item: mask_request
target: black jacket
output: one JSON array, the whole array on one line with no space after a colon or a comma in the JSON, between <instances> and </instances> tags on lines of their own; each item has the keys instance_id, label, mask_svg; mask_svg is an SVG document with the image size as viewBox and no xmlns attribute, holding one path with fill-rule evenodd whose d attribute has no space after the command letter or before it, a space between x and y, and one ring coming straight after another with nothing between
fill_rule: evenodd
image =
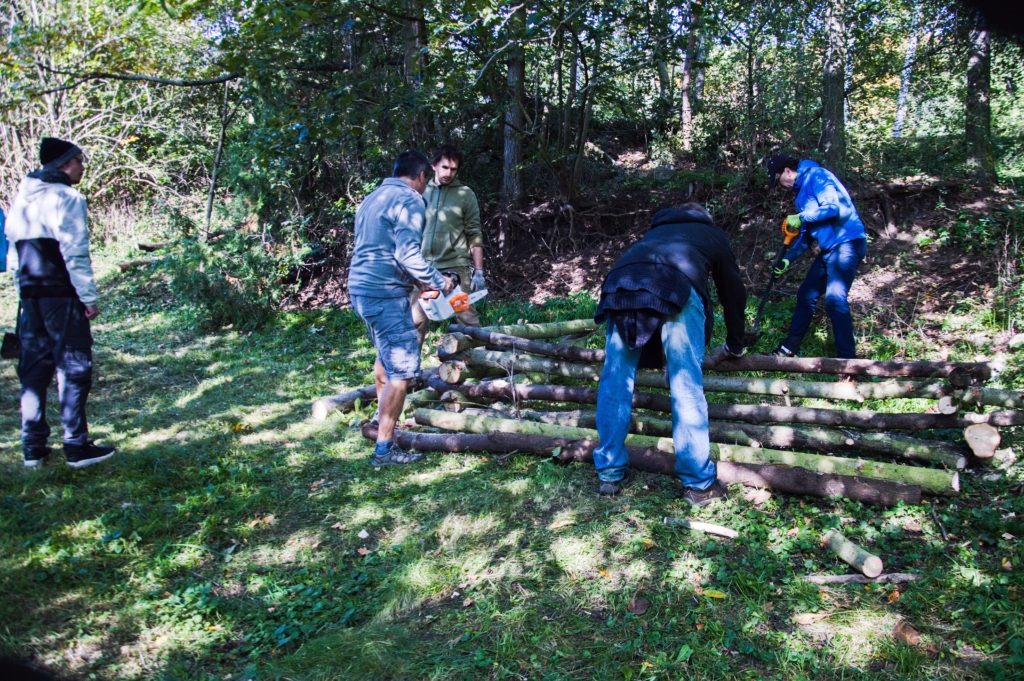
<instances>
[{"instance_id":1,"label":"black jacket","mask_svg":"<svg viewBox=\"0 0 1024 681\"><path fill-rule=\"evenodd\" d=\"M734 256L725 233L700 212L668 207L657 212L648 232L616 261L602 284L600 301L594 318L600 323L609 317L622 319L621 313L640 310L659 320L678 313L688 300L692 289L702 298L706 314L705 331L706 342L710 342L713 328L713 309L707 283L709 278L713 279L723 309L729 348L739 351L743 346L746 294Z\"/></svg>"}]
</instances>

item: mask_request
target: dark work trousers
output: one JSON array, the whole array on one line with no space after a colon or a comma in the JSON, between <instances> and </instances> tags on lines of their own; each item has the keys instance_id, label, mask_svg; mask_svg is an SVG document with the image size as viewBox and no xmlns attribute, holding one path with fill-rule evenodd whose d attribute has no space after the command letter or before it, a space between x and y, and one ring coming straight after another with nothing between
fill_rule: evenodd
<instances>
[{"instance_id":1,"label":"dark work trousers","mask_svg":"<svg viewBox=\"0 0 1024 681\"><path fill-rule=\"evenodd\" d=\"M799 353L800 345L810 326L819 298L824 294L824 308L832 324L837 358L856 358L856 351L852 319L847 297L858 268L866 253L866 239L856 239L849 242L841 243L829 250L821 253L816 257L797 293L797 304L791 322L789 333L783 344L792 352Z\"/></svg>"},{"instance_id":2,"label":"dark work trousers","mask_svg":"<svg viewBox=\"0 0 1024 681\"><path fill-rule=\"evenodd\" d=\"M85 308L77 298L59 297L55 298L23 298L19 331L21 350L18 367L21 391L22 439L25 451L46 446L50 430L46 417L47 392L56 372L58 380L58 394L60 402L64 444L86 444L88 433L86 403L92 380L92 340L89 321L85 316Z\"/></svg>"}]
</instances>

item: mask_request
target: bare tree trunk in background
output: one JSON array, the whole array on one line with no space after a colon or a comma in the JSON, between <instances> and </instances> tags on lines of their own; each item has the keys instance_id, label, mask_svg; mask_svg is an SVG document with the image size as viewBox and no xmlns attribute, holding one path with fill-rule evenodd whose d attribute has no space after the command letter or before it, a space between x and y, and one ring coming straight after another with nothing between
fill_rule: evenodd
<instances>
[{"instance_id":1,"label":"bare tree trunk in background","mask_svg":"<svg viewBox=\"0 0 1024 681\"><path fill-rule=\"evenodd\" d=\"M409 16L414 18L405 22L404 61L404 75L407 83L421 83L426 59L424 49L426 42L426 25L422 0L407 0L406 7Z\"/></svg>"},{"instance_id":2,"label":"bare tree trunk in background","mask_svg":"<svg viewBox=\"0 0 1024 681\"><path fill-rule=\"evenodd\" d=\"M689 153L692 149L693 131L693 103L695 99L692 86L698 47L698 35L701 29L703 6L701 0L690 0L687 45L684 56L681 79L681 98L680 121L681 139L683 150Z\"/></svg>"},{"instance_id":3,"label":"bare tree trunk in background","mask_svg":"<svg viewBox=\"0 0 1024 681\"><path fill-rule=\"evenodd\" d=\"M845 12L846 0L829 0L826 9L825 25L827 44L823 67L822 98L822 126L819 146L823 155L826 166L837 172L841 172L845 164L845 122L844 117L846 46L846 25Z\"/></svg>"},{"instance_id":4,"label":"bare tree trunk in background","mask_svg":"<svg viewBox=\"0 0 1024 681\"><path fill-rule=\"evenodd\" d=\"M572 115L577 97L578 79L578 62L579 58L578 47L574 30L570 25L565 38L570 41L569 60L569 69L567 90L563 108L563 118L560 139L560 151L564 152L568 151L572 122Z\"/></svg>"},{"instance_id":5,"label":"bare tree trunk in background","mask_svg":"<svg viewBox=\"0 0 1024 681\"><path fill-rule=\"evenodd\" d=\"M695 111L699 110L701 101L703 97L705 78L706 37L703 30L698 32L697 41L697 50L695 64L693 90L693 106Z\"/></svg>"},{"instance_id":6,"label":"bare tree trunk in background","mask_svg":"<svg viewBox=\"0 0 1024 681\"><path fill-rule=\"evenodd\" d=\"M968 36L968 54L965 123L965 136L967 144L967 168L972 177L983 184L992 184L996 178L991 140L990 64L991 61L989 33L983 16L978 10L974 10Z\"/></svg>"},{"instance_id":7,"label":"bare tree trunk in background","mask_svg":"<svg viewBox=\"0 0 1024 681\"><path fill-rule=\"evenodd\" d=\"M575 145L576 151L572 172L568 199L573 200L578 193L586 154L586 146L589 136L589 127L592 115L593 105L596 94L594 89L596 86L601 54L601 45L598 37L595 37L594 55L590 73L587 81L580 121Z\"/></svg>"},{"instance_id":8,"label":"bare tree trunk in background","mask_svg":"<svg viewBox=\"0 0 1024 681\"><path fill-rule=\"evenodd\" d=\"M856 40L856 32L852 29L848 31L846 46L847 50L845 59L844 76L843 115L845 129L845 121L848 121L850 117L849 106L849 98L847 94L851 89L853 77Z\"/></svg>"},{"instance_id":9,"label":"bare tree trunk in background","mask_svg":"<svg viewBox=\"0 0 1024 681\"><path fill-rule=\"evenodd\" d=\"M501 190L501 209L502 215L499 226L498 243L499 252L504 253L510 245L512 208L520 201L522 190L520 174L520 167L522 158L521 133L523 122L522 100L524 72L524 53L521 40L524 26L524 8L521 6L515 10L509 22L509 40L515 44L510 49L507 61L507 72L503 134L504 143L503 156L503 172Z\"/></svg>"},{"instance_id":10,"label":"bare tree trunk in background","mask_svg":"<svg viewBox=\"0 0 1024 681\"><path fill-rule=\"evenodd\" d=\"M901 74L901 82L897 102L892 135L893 139L902 137L907 106L907 102L912 76L913 66L916 55L918 43L918 29L921 13L920 5L915 2L913 18L905 54L904 65Z\"/></svg>"},{"instance_id":11,"label":"bare tree trunk in background","mask_svg":"<svg viewBox=\"0 0 1024 681\"><path fill-rule=\"evenodd\" d=\"M200 237L200 241L206 241L210 232L212 219L212 215L217 184L219 166L222 158L227 128L230 121L230 116L228 108L228 102L229 82L224 82L223 87L223 96L220 115L220 131L210 174L210 187L208 193L205 220L205 228Z\"/></svg>"}]
</instances>

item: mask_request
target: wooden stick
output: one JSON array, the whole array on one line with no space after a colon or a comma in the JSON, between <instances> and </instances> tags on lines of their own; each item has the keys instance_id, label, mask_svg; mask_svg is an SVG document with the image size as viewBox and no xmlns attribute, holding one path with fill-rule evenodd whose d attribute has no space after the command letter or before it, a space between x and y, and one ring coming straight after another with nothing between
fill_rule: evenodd
<instances>
[{"instance_id":1,"label":"wooden stick","mask_svg":"<svg viewBox=\"0 0 1024 681\"><path fill-rule=\"evenodd\" d=\"M875 583L903 583L920 580L923 576L916 573L885 573L873 578L869 578L863 575L854 574L834 575L809 575L802 577L803 581L821 585L843 584L854 583L862 584Z\"/></svg>"},{"instance_id":2,"label":"wooden stick","mask_svg":"<svg viewBox=\"0 0 1024 681\"><path fill-rule=\"evenodd\" d=\"M730 538L736 538L740 535L737 531L720 525L700 521L688 518L676 517L664 517L663 522L668 525L678 526L693 530Z\"/></svg>"},{"instance_id":3,"label":"wooden stick","mask_svg":"<svg viewBox=\"0 0 1024 681\"><path fill-rule=\"evenodd\" d=\"M868 578L877 578L883 571L883 563L879 557L867 551L845 537L838 530L830 529L822 536L822 544L827 546L843 561L861 571Z\"/></svg>"}]
</instances>

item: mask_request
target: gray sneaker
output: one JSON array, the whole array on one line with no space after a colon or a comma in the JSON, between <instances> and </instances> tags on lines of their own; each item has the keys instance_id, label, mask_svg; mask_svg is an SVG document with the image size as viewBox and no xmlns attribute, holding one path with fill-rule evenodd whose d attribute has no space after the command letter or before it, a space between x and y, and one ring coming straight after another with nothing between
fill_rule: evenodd
<instances>
[{"instance_id":1,"label":"gray sneaker","mask_svg":"<svg viewBox=\"0 0 1024 681\"><path fill-rule=\"evenodd\" d=\"M371 457L370 464L376 467L392 465L402 465L414 463L424 459L424 454L416 452L407 452L397 445L393 443L387 453L380 455L375 454Z\"/></svg>"}]
</instances>

